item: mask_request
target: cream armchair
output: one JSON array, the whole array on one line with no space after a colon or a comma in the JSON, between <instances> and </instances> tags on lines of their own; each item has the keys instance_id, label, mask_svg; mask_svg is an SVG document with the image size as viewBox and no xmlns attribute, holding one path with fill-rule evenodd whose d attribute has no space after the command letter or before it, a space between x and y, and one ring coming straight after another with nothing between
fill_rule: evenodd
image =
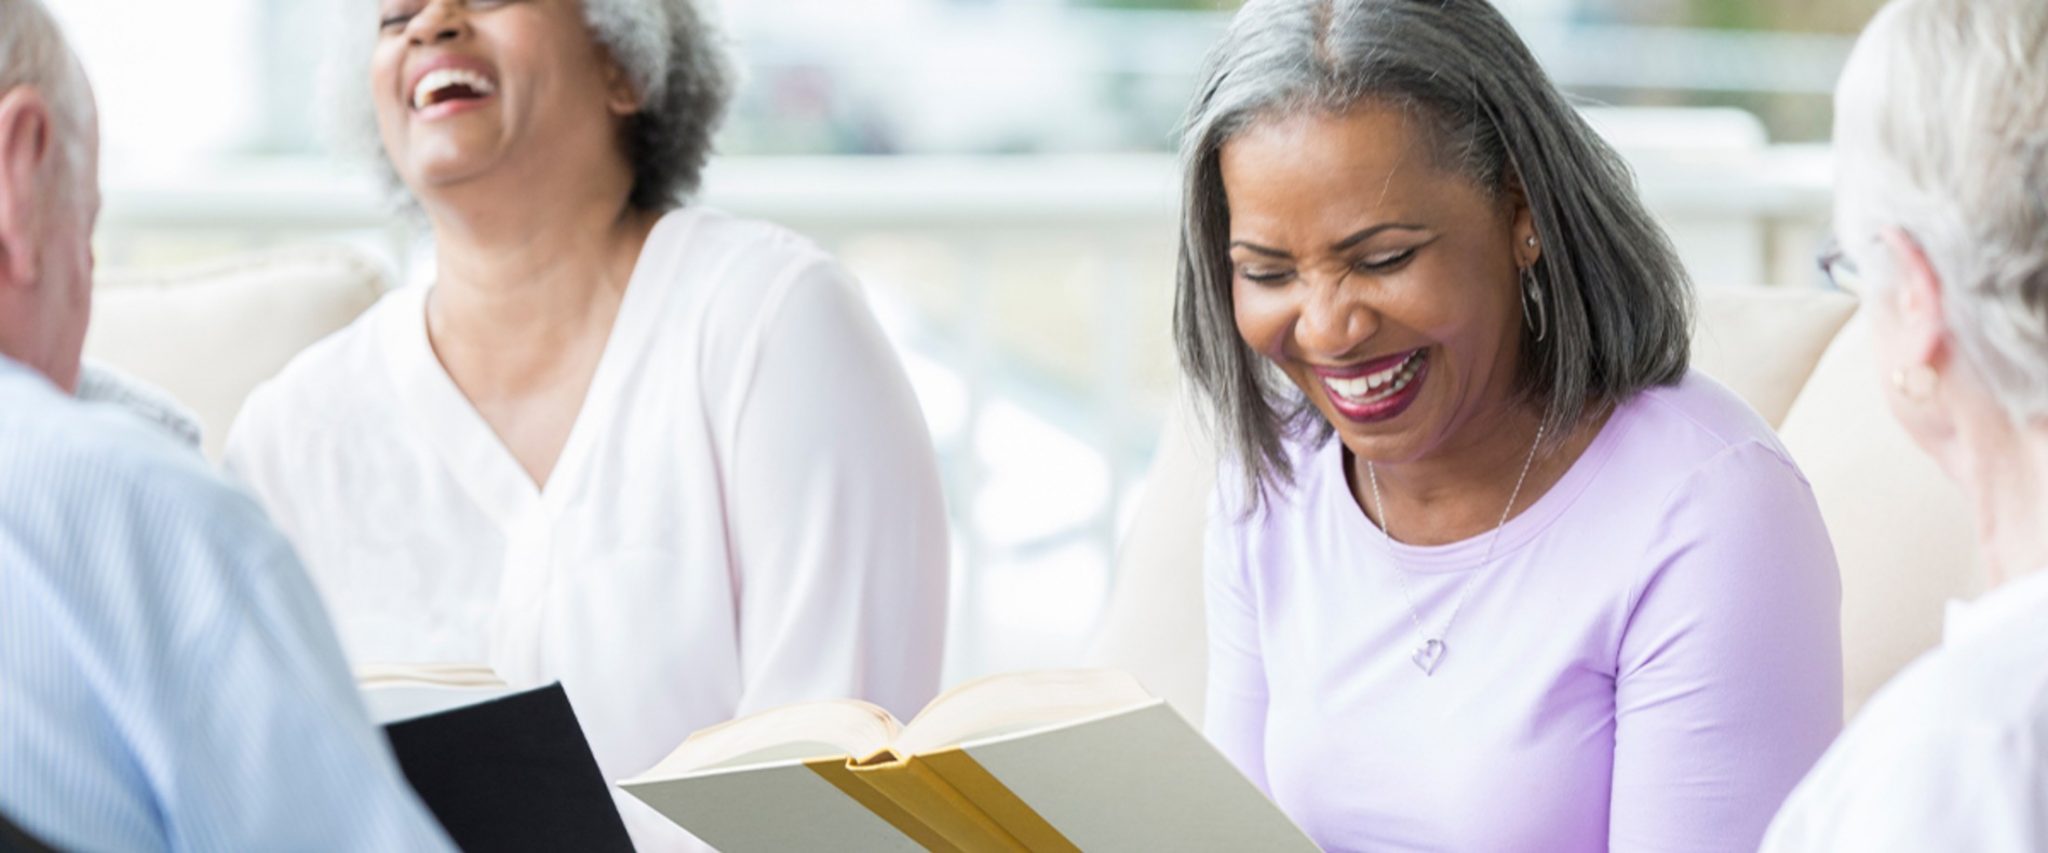
<instances>
[{"instance_id":1,"label":"cream armchair","mask_svg":"<svg viewBox=\"0 0 2048 853\"><path fill-rule=\"evenodd\" d=\"M305 247L254 254L219 263L156 274L109 275L96 282L85 356L170 393L199 419L208 456L217 459L233 419L252 387L276 374L300 350L351 321L391 285L380 263L356 251L339 247Z\"/></svg>"},{"instance_id":2,"label":"cream armchair","mask_svg":"<svg viewBox=\"0 0 2048 853\"><path fill-rule=\"evenodd\" d=\"M1774 425L1813 487L1834 542L1842 574L1846 712L1851 714L1903 665L1938 641L1945 601L1975 593L1979 575L1968 516L1954 488L1909 441L1885 408L1867 333L1848 296L1827 292L1729 288L1705 291L1695 345L1695 364L1742 396ZM1207 499L1214 485L1214 450L1184 409L1170 417L1139 508L1117 559L1118 575L1104 624L1092 647L1093 662L1130 671L1193 720L1201 719L1206 660L1201 582L1201 554Z\"/></svg>"}]
</instances>

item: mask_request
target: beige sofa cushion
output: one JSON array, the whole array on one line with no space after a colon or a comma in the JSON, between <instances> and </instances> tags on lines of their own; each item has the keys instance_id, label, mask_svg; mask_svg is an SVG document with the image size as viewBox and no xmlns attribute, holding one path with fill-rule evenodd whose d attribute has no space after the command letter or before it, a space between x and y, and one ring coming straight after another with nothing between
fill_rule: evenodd
<instances>
[{"instance_id":1,"label":"beige sofa cushion","mask_svg":"<svg viewBox=\"0 0 2048 853\"><path fill-rule=\"evenodd\" d=\"M1168 419L1139 507L1121 544L1111 601L1089 654L1091 664L1126 669L1196 723L1200 722L1206 670L1205 626L1202 611L1201 567L1207 498L1214 484L1215 452L1189 414L1177 406ZM1697 367L1730 387L1775 422L1783 419L1833 338L1854 311L1854 300L1830 291L1787 293L1759 288L1713 288L1702 293L1701 322L1695 339ZM1852 649L1852 670L1870 676L1883 669L1882 662L1866 662ZM1817 492L1840 501L1856 500L1850 489L1816 487ZM1838 368L1825 374L1829 383L1850 381ZM1839 541L1850 528L1834 527ZM1866 386L1870 378L1857 376L1852 380ZM1860 592L1858 602L1874 597Z\"/></svg>"},{"instance_id":2,"label":"beige sofa cushion","mask_svg":"<svg viewBox=\"0 0 2048 853\"><path fill-rule=\"evenodd\" d=\"M1752 288L1709 288L1701 293L1698 325L1693 342L1693 365L1737 393L1775 427L1781 425L1825 350L1856 309L1856 299L1836 291Z\"/></svg>"},{"instance_id":3,"label":"beige sofa cushion","mask_svg":"<svg viewBox=\"0 0 2048 853\"><path fill-rule=\"evenodd\" d=\"M382 266L361 252L338 247L314 247L268 252L185 270L145 274L108 274L96 281L92 322L86 340L86 355L163 389L190 408L202 422L207 453L217 459L228 428L250 389L280 370L300 350L352 320L387 288L389 277Z\"/></svg>"},{"instance_id":4,"label":"beige sofa cushion","mask_svg":"<svg viewBox=\"0 0 2048 853\"><path fill-rule=\"evenodd\" d=\"M1903 666L1940 640L1946 600L1974 595L1981 578L1970 516L1957 487L1912 442L1886 408L1867 324L1859 317L1837 336L1779 430L1785 444L1813 486L1836 549L1842 575L1846 705L1851 714Z\"/></svg>"}]
</instances>

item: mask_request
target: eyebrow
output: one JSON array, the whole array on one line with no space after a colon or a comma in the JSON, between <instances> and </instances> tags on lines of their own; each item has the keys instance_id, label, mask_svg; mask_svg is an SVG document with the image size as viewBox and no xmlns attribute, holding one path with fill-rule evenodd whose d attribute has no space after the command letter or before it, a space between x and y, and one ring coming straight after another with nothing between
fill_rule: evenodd
<instances>
[{"instance_id":1,"label":"eyebrow","mask_svg":"<svg viewBox=\"0 0 2048 853\"><path fill-rule=\"evenodd\" d=\"M1427 229L1423 225L1410 223L1383 223L1359 231L1333 244L1331 250L1337 252L1345 251L1385 231L1396 230L1422 231ZM1292 257L1285 251L1237 239L1229 244L1229 248L1243 248L1262 255L1279 258Z\"/></svg>"}]
</instances>

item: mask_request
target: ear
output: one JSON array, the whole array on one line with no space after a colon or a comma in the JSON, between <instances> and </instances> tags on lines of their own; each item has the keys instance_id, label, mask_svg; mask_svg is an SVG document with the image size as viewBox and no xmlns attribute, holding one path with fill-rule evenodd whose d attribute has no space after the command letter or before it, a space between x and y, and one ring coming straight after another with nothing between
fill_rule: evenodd
<instances>
[{"instance_id":1,"label":"ear","mask_svg":"<svg viewBox=\"0 0 2048 853\"><path fill-rule=\"evenodd\" d=\"M1533 221L1533 213L1519 181L1511 181L1504 194L1503 201L1509 215L1511 237L1513 241L1512 248L1518 267L1526 268L1538 262L1542 256L1544 248Z\"/></svg>"},{"instance_id":2,"label":"ear","mask_svg":"<svg viewBox=\"0 0 2048 853\"><path fill-rule=\"evenodd\" d=\"M617 117L623 118L639 113L643 106L641 96L620 64L607 55L603 60L607 108Z\"/></svg>"},{"instance_id":3,"label":"ear","mask_svg":"<svg viewBox=\"0 0 2048 853\"><path fill-rule=\"evenodd\" d=\"M32 86L19 86L0 94L0 277L0 287L12 283L32 283L38 278L42 209L49 200L42 198L47 189L49 161L55 151L51 115L43 95Z\"/></svg>"},{"instance_id":4,"label":"ear","mask_svg":"<svg viewBox=\"0 0 2048 853\"><path fill-rule=\"evenodd\" d=\"M1893 300L1899 319L1899 333L1904 355L1910 364L1925 366L1940 372L1945 368L1950 352L1946 332L1944 295L1939 274L1916 241L1903 229L1892 227L1883 230L1879 236L1886 249L1897 278L1886 297Z\"/></svg>"}]
</instances>

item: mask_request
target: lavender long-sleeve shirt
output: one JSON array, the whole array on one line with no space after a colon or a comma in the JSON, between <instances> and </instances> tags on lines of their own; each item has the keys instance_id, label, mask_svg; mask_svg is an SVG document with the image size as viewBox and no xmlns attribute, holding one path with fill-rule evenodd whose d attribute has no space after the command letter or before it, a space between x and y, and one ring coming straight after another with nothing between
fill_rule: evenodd
<instances>
[{"instance_id":1,"label":"lavender long-sleeve shirt","mask_svg":"<svg viewBox=\"0 0 2048 853\"><path fill-rule=\"evenodd\" d=\"M1332 850L1753 850L1779 804L1841 728L1839 582L1832 549L1810 488L1764 422L1727 390L1696 372L1674 387L1647 390L1620 407L1564 478L1502 529L1493 561L1477 572L1491 533L1436 548L1394 544L1363 515L1348 489L1339 443L1295 447L1296 485L1249 519L1226 471L1210 523L1206 572L1211 662L1206 724L1212 739L1319 843ZM1419 643L1396 573L1404 572L1424 627L1439 628L1468 577L1473 584L1433 677L1410 660Z\"/></svg>"}]
</instances>

